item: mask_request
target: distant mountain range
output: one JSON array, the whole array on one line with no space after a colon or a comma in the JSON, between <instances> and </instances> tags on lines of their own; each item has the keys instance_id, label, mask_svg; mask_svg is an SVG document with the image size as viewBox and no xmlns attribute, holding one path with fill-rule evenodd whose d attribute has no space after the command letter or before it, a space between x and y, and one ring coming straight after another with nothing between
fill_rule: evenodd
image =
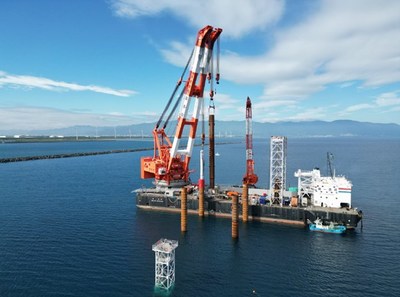
<instances>
[{"instance_id":1,"label":"distant mountain range","mask_svg":"<svg viewBox=\"0 0 400 297\"><path fill-rule=\"evenodd\" d=\"M280 135L290 137L362 137L385 138L400 138L400 125L396 124L385 124L362 122L347 120L339 120L331 122L319 121L285 122L267 123L253 122L253 138L261 138L269 137L273 135ZM72 136L114 136L150 137L156 123L145 123L126 126L106 127L80 126L75 126L66 128L42 130L31 130L27 131L15 130L0 130L0 135L5 135L9 136L16 135L47 136L53 135ZM215 126L215 133L216 137L242 137L245 133L245 121L216 121ZM171 122L166 130L169 135L173 135L174 133L176 122ZM208 130L208 124L205 124L206 130ZM199 124L198 131L201 127Z\"/></svg>"}]
</instances>

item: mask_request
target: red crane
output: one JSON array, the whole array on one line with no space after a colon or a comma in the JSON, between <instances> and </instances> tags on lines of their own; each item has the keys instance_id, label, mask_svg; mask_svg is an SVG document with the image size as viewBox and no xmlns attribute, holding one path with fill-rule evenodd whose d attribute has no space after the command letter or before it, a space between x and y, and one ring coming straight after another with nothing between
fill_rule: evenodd
<instances>
[{"instance_id":1,"label":"red crane","mask_svg":"<svg viewBox=\"0 0 400 297\"><path fill-rule=\"evenodd\" d=\"M252 129L252 108L251 101L249 97L247 97L246 106L246 173L243 178L243 183L249 185L254 185L258 182L258 177L254 172L253 148L252 139L253 132Z\"/></svg>"},{"instance_id":2,"label":"red crane","mask_svg":"<svg viewBox=\"0 0 400 297\"><path fill-rule=\"evenodd\" d=\"M206 26L198 32L195 46L184 70L165 108L152 133L154 141L154 153L152 157L145 157L141 158L141 179L154 178L156 186L174 186L179 187L189 183L189 164L192 154L199 116L200 112L204 106L203 94L206 81L212 79L212 56L214 44L223 30L210 26ZM178 117L174 140L172 143L164 130L181 100L182 102ZM190 72L186 81L185 86L178 97L168 117L164 121L164 116L169 109L177 91L182 82L183 77L189 65L190 63ZM180 144L185 126L188 127L187 147L182 149ZM192 102L192 112L191 119L187 117ZM219 74L216 74L216 80L219 80ZM162 127L161 122L165 122Z\"/></svg>"}]
</instances>

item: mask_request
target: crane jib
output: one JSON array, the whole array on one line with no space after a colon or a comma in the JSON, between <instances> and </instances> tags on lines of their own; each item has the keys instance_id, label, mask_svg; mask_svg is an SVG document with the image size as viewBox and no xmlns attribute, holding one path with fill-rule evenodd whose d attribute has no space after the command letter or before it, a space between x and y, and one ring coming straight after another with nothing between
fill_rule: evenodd
<instances>
[{"instance_id":1,"label":"crane jib","mask_svg":"<svg viewBox=\"0 0 400 297\"><path fill-rule=\"evenodd\" d=\"M189 165L194 145L199 118L201 111L204 107L203 98L205 83L207 79L211 80L213 71L212 55L214 45L222 32L222 28L214 28L211 26L206 26L198 32L194 48L181 76L178 81L153 131L154 149L154 153L153 157L143 157L141 160L141 178L154 178L157 185L184 184L189 181ZM173 142L171 142L164 130L181 101L176 131ZM172 104L180 86L184 76L190 65L190 70L184 88L180 93L174 104ZM185 127L189 129L187 140L186 148L180 144L182 136ZM173 106L162 128L159 128L171 106ZM217 83L219 79L219 72L216 76ZM219 62L217 59L217 68L219 68ZM191 115L188 114L191 107ZM219 53L219 44L217 47Z\"/></svg>"}]
</instances>

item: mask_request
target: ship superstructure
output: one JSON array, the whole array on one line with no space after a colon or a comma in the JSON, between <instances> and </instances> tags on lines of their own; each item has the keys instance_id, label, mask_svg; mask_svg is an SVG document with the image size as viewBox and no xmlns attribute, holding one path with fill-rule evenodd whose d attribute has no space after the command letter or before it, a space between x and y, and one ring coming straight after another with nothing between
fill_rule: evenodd
<instances>
[{"instance_id":1,"label":"ship superstructure","mask_svg":"<svg viewBox=\"0 0 400 297\"><path fill-rule=\"evenodd\" d=\"M295 176L298 177L298 196L300 200L300 204L303 206L316 206L337 208L348 207L348 208L352 207L351 198L352 184L350 180L343 176L321 176L320 170L317 168L310 171L305 171L299 170L295 172Z\"/></svg>"}]
</instances>

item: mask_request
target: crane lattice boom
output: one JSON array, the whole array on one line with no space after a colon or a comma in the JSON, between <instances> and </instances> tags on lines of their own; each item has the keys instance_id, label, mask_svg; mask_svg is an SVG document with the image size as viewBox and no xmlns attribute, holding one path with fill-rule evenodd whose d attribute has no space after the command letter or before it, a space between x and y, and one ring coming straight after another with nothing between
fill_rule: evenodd
<instances>
[{"instance_id":1,"label":"crane lattice boom","mask_svg":"<svg viewBox=\"0 0 400 297\"><path fill-rule=\"evenodd\" d=\"M198 32L195 46L184 72L178 82L172 95L153 132L154 144L154 153L153 157L143 157L141 160L141 178L154 178L157 185L170 185L181 186L189 183L189 164L193 150L199 116L200 112L203 107L203 96L205 84L208 79L212 79L212 56L214 44L223 30L210 26L206 26ZM179 102L182 102L178 117L174 140L171 142L165 132L165 128L173 112L176 108ZM183 76L190 63L190 71L184 87L162 128L159 127L167 110L171 105L172 101L182 81ZM186 148L182 149L181 144L182 135L186 127L188 128L188 135ZM193 102L191 118L187 118L191 104ZM215 76L219 79L219 73Z\"/></svg>"}]
</instances>

